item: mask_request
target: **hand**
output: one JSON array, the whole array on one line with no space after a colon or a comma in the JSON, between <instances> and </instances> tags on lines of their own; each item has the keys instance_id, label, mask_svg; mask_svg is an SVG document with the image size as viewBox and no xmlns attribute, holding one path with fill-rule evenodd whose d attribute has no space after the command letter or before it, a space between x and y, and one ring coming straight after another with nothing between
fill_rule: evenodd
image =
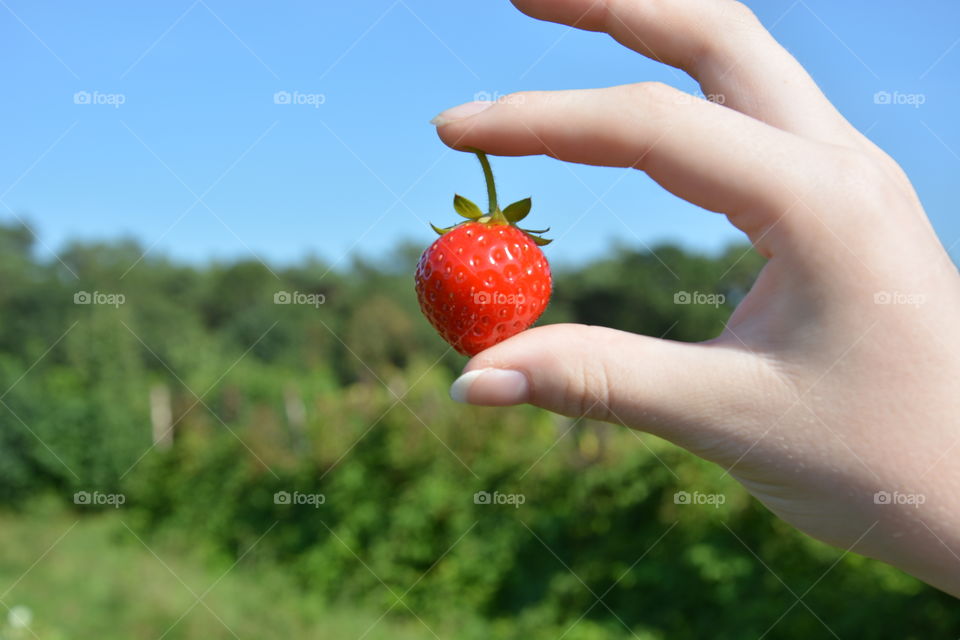
<instances>
[{"instance_id":1,"label":"hand","mask_svg":"<svg viewBox=\"0 0 960 640\"><path fill-rule=\"evenodd\" d=\"M731 0L513 0L517 7L533 17L607 33L637 52L685 70L698 80L705 95L723 95L724 106L694 98L662 84L644 83L594 90L522 93L523 99L461 105L437 116L438 133L447 145L503 155L545 154L565 161L641 169L671 192L706 209L724 214L768 261L749 295L739 305L721 336L701 344L685 344L591 326L553 325L529 330L474 357L451 390L455 398L484 406L529 403L571 416L583 415L650 431L722 466L781 518L822 541L884 560L958 597L960 594L960 387L960 277L938 241L905 174L895 162L844 121L797 62L772 37L746 7Z\"/></svg>"}]
</instances>

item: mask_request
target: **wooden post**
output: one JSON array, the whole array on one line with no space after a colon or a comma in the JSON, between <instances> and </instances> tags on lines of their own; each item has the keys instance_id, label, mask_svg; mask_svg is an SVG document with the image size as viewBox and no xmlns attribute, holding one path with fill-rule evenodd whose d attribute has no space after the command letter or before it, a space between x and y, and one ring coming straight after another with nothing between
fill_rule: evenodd
<instances>
[{"instance_id":1,"label":"wooden post","mask_svg":"<svg viewBox=\"0 0 960 640\"><path fill-rule=\"evenodd\" d=\"M159 384L150 388L150 412L152 428L152 436L155 447L160 450L168 450L172 445L174 436L173 431L171 401L169 390L165 385Z\"/></svg>"},{"instance_id":2,"label":"wooden post","mask_svg":"<svg viewBox=\"0 0 960 640\"><path fill-rule=\"evenodd\" d=\"M296 453L301 454L305 453L307 448L306 421L306 409L302 398L297 388L293 385L288 385L284 390L284 405L286 418L290 433L291 443Z\"/></svg>"}]
</instances>

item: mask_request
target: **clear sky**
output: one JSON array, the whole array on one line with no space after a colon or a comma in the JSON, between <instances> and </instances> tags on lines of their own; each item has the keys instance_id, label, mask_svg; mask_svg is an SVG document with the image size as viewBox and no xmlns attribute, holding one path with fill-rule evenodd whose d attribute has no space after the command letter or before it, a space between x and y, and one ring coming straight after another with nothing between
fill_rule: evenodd
<instances>
[{"instance_id":1,"label":"clear sky","mask_svg":"<svg viewBox=\"0 0 960 640\"><path fill-rule=\"evenodd\" d=\"M53 2L46 0L0 0L0 79L0 220L27 219L48 251L73 238L97 239L133 236L153 251L192 261L249 256L286 264L311 252L333 263L356 251L375 256L405 238L426 245L434 236L426 221L444 225L456 220L450 204L455 191L484 203L483 179L474 157L446 150L427 121L439 111L481 95L495 97L516 90L578 88L656 79L693 92L697 86L682 74L623 49L608 37L535 21L517 12L508 1L366 0L355 2L204 0ZM767 26L806 67L848 119L894 156L910 175L943 242L960 258L960 179L960 3L955 0L766 0L749 3ZM534 196L530 227L552 226L551 258L569 263L599 256L614 238L638 248L664 239L711 251L739 238L723 219L671 196L638 171L565 165L548 158L493 158L503 202ZM903 104L876 104L878 91L900 96Z\"/></svg>"}]
</instances>

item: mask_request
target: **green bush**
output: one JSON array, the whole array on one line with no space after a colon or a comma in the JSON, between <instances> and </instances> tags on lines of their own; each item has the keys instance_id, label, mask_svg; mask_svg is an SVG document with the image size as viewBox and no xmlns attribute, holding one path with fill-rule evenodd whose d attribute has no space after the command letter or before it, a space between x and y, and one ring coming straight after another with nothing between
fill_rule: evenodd
<instances>
[{"instance_id":1,"label":"green bush","mask_svg":"<svg viewBox=\"0 0 960 640\"><path fill-rule=\"evenodd\" d=\"M34 496L54 491L82 519L105 508L71 502L74 491L123 492L122 518L143 539L185 545L212 567L227 567L242 557L283 575L308 602L389 612L389 620L454 623L454 635L465 638L658 638L825 637L946 637L960 625L956 601L884 565L823 546L776 520L721 471L656 438L589 421L573 421L527 407L496 411L456 406L445 395L462 362L419 315L410 277L417 252L405 246L381 263L359 260L337 271L315 261L276 270L253 261L190 267L147 254L131 243L70 246L57 262L36 260L22 228L0 228L0 310L0 388L0 502L11 508L27 507ZM555 268L555 295L543 322L586 322L684 341L714 337L761 267L763 260L742 246L716 256L695 255L669 245L652 252L617 249L606 259L575 268ZM150 393L164 388L172 418L172 446L152 446ZM77 291L120 292L127 301L117 306L73 304ZM682 291L724 294L726 302L718 306L674 304ZM274 304L278 291L309 293L324 298L317 306ZM723 504L676 504L677 491L723 496ZM513 496L506 504L476 504L476 492Z\"/></svg>"}]
</instances>

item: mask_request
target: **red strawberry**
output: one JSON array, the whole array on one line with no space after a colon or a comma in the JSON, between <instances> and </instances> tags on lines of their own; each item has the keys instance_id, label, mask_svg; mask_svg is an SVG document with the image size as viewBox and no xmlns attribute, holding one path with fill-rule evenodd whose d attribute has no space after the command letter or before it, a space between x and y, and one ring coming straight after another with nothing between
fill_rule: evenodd
<instances>
[{"instance_id":1,"label":"red strawberry","mask_svg":"<svg viewBox=\"0 0 960 640\"><path fill-rule=\"evenodd\" d=\"M515 225L530 211L531 200L527 198L500 210L497 205L495 188L488 161L483 153L476 152L485 173L491 210L485 215L476 204L458 195L454 199L454 209L468 220L447 229L434 228L441 236L421 255L415 275L416 289L421 310L444 339L460 353L472 356L526 329L538 319L548 304L552 286L549 266L540 246L551 242L536 235L545 231L525 231Z\"/></svg>"}]
</instances>

